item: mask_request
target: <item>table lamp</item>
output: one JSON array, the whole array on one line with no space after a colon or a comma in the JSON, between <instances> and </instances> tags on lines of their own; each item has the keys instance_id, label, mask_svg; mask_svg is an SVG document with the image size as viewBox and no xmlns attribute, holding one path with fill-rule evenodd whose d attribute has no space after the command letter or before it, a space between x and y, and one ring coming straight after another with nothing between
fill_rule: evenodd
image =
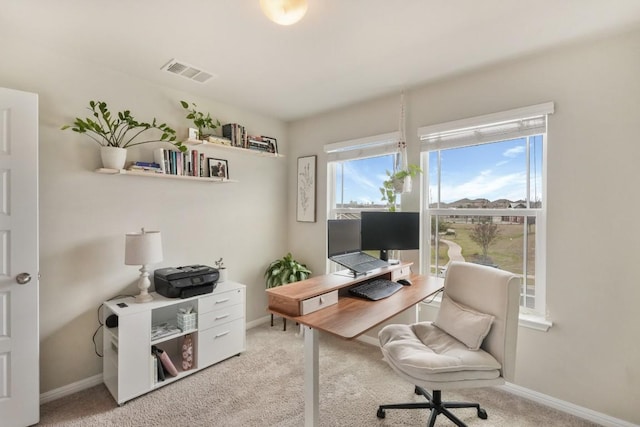
<instances>
[{"instance_id":1,"label":"table lamp","mask_svg":"<svg viewBox=\"0 0 640 427\"><path fill-rule=\"evenodd\" d=\"M125 248L125 265L141 265L140 271L141 273L138 282L138 287L141 293L135 297L136 302L141 303L152 301L153 297L147 292L150 286L149 273L147 266L150 264L161 262L163 258L162 253L161 233L158 231L146 231L143 227L141 232L129 233L126 234Z\"/></svg>"}]
</instances>

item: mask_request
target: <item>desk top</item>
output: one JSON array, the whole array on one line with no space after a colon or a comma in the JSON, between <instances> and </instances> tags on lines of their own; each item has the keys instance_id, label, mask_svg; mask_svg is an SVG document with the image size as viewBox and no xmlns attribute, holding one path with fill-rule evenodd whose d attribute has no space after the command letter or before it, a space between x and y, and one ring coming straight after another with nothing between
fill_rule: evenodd
<instances>
[{"instance_id":1,"label":"desk top","mask_svg":"<svg viewBox=\"0 0 640 427\"><path fill-rule=\"evenodd\" d=\"M442 280L432 277L413 275L410 280L414 283L410 286L406 286L391 296L377 301L372 301L347 295L341 295L337 303L308 314L299 316L292 316L270 309L271 312L295 321L301 324L348 339L353 339L437 292L443 285ZM329 282L333 280L342 281L342 279L328 276L320 276Z\"/></svg>"}]
</instances>

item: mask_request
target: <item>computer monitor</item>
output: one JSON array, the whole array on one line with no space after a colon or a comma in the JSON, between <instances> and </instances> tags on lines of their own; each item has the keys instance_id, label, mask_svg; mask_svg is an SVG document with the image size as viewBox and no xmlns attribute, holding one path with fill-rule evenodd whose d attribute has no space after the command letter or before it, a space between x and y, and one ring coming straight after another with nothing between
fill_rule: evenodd
<instances>
[{"instance_id":1,"label":"computer monitor","mask_svg":"<svg viewBox=\"0 0 640 427\"><path fill-rule=\"evenodd\" d=\"M360 243L361 221L357 219L330 219L327 224L328 236L328 257L352 252L356 252L360 250Z\"/></svg>"},{"instance_id":2,"label":"computer monitor","mask_svg":"<svg viewBox=\"0 0 640 427\"><path fill-rule=\"evenodd\" d=\"M419 249L420 239L419 233L420 225L420 217L419 212L390 212L388 211L376 212L363 211L361 214L361 234L360 238L361 250L380 250L380 259L388 261L388 250L406 250Z\"/></svg>"}]
</instances>

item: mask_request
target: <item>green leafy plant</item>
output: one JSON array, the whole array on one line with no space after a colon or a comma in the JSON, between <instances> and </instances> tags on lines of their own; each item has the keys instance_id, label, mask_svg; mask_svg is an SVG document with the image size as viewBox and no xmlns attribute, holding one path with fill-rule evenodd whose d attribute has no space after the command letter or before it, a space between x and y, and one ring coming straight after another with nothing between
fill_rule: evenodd
<instances>
[{"instance_id":1,"label":"green leafy plant","mask_svg":"<svg viewBox=\"0 0 640 427\"><path fill-rule=\"evenodd\" d=\"M307 279L311 273L307 266L295 260L290 252L282 258L271 262L264 274L266 281L266 287L271 288Z\"/></svg>"},{"instance_id":2,"label":"green leafy plant","mask_svg":"<svg viewBox=\"0 0 640 427\"><path fill-rule=\"evenodd\" d=\"M101 146L126 148L147 143L164 141L170 143L183 152L188 149L180 141L176 141L176 132L165 123L158 124L155 117L151 123L137 121L128 109L112 115L108 108L106 102L90 100L88 109L92 112L91 116L83 119L77 117L72 125L63 125L60 130L71 128L71 130L88 136ZM140 134L153 129L163 132L160 137L139 141L135 140Z\"/></svg>"},{"instance_id":3,"label":"green leafy plant","mask_svg":"<svg viewBox=\"0 0 640 427\"><path fill-rule=\"evenodd\" d=\"M201 140L204 136L204 129L210 129L214 130L221 125L218 120L214 120L210 115L210 113L205 114L201 112L196 110L197 104L192 103L190 108L189 104L185 101L180 101L182 106L188 113L186 117L187 119L192 120L198 131L198 136Z\"/></svg>"},{"instance_id":4,"label":"green leafy plant","mask_svg":"<svg viewBox=\"0 0 640 427\"><path fill-rule=\"evenodd\" d=\"M384 181L382 187L379 188L382 196L381 200L387 202L389 211L396 211L397 194L402 191L402 186L406 177L410 177L412 178L423 172L418 165L409 164L407 170L400 170L395 173L393 173L386 171L388 179Z\"/></svg>"},{"instance_id":5,"label":"green leafy plant","mask_svg":"<svg viewBox=\"0 0 640 427\"><path fill-rule=\"evenodd\" d=\"M221 269L225 268L222 256L221 258L215 261L214 262L215 265L217 269Z\"/></svg>"}]
</instances>

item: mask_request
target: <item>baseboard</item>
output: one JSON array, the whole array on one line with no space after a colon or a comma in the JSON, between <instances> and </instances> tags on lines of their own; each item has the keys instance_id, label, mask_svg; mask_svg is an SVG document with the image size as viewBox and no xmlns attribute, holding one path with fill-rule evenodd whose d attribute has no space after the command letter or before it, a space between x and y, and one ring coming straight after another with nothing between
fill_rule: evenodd
<instances>
[{"instance_id":1,"label":"baseboard","mask_svg":"<svg viewBox=\"0 0 640 427\"><path fill-rule=\"evenodd\" d=\"M511 383L498 387L510 393L558 410L584 419L605 427L638 427L638 425L601 413L540 393Z\"/></svg>"},{"instance_id":2,"label":"baseboard","mask_svg":"<svg viewBox=\"0 0 640 427\"><path fill-rule=\"evenodd\" d=\"M51 390L40 395L40 405L50 402L75 393L95 386L101 384L103 381L103 375L101 373L79 381Z\"/></svg>"}]
</instances>

